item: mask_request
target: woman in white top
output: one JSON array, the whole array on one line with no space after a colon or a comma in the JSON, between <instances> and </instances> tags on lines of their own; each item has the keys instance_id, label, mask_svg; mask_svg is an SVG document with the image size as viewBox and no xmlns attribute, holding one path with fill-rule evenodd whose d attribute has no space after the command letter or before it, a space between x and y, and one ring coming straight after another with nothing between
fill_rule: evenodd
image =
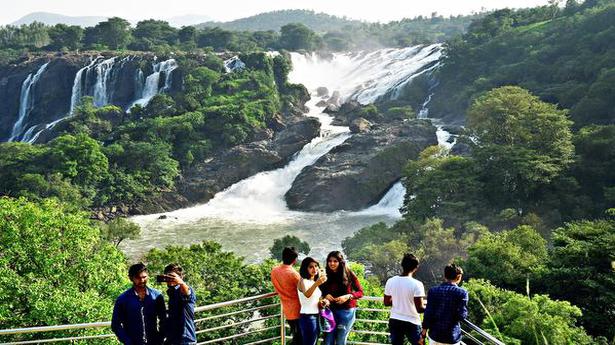
<instances>
[{"instance_id":1,"label":"woman in white top","mask_svg":"<svg viewBox=\"0 0 615 345\"><path fill-rule=\"evenodd\" d=\"M327 278L325 274L320 274L319 269L319 263L314 259L309 256L302 260L299 272L301 277L297 287L301 307L299 323L302 337L302 345L315 345L318 339L319 331L318 322L319 306L323 306L329 301L321 299L322 293L319 286L325 282Z\"/></svg>"}]
</instances>

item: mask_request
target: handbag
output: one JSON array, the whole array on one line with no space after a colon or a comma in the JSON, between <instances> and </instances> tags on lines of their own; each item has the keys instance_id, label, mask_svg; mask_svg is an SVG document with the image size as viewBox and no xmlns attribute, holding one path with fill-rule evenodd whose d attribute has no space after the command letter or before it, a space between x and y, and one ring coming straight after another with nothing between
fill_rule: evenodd
<instances>
[{"instance_id":1,"label":"handbag","mask_svg":"<svg viewBox=\"0 0 615 345\"><path fill-rule=\"evenodd\" d=\"M321 310L319 314L319 327L321 332L326 333L332 332L335 328L336 324L333 313L328 307L322 309Z\"/></svg>"}]
</instances>

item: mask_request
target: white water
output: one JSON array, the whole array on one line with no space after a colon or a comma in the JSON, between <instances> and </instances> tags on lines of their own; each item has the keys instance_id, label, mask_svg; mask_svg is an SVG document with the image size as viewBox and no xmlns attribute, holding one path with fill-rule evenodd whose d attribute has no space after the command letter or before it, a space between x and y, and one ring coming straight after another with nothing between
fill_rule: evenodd
<instances>
[{"instance_id":1,"label":"white water","mask_svg":"<svg viewBox=\"0 0 615 345\"><path fill-rule=\"evenodd\" d=\"M362 102L371 102L398 88L417 74L424 73L424 66L432 63L439 54L439 46L388 49L366 54L335 54L331 60L324 60L315 55L308 56L292 53L293 69L289 75L290 82L305 84L314 97L307 105L311 111L306 115L318 118L322 124L320 137L315 138L301 150L287 166L273 171L259 173L235 184L218 194L206 204L166 213L166 219L159 219L161 214L139 216L131 218L142 227L142 239L126 241L122 246L129 256L137 257L153 247L163 247L167 245L186 245L206 240L214 240L221 243L224 248L245 256L248 261L258 261L268 257L268 250L274 239L290 234L307 241L312 249L311 255L324 256L328 251L340 248L342 240L363 227L382 221L391 224L401 217L399 209L403 203L405 190L399 181L390 189L378 204L358 212L341 211L330 213L314 213L293 211L289 210L284 200L284 195L303 168L312 164L321 156L350 137L349 128L331 125L332 118L321 112L324 108L314 106L320 99L314 96L317 87L326 86L330 91L339 90L342 99L356 99Z\"/></svg>"},{"instance_id":2,"label":"white water","mask_svg":"<svg viewBox=\"0 0 615 345\"><path fill-rule=\"evenodd\" d=\"M158 93L166 91L170 89L171 76L171 72L177 68L178 66L177 62L173 59L169 59L164 61L153 64L153 72L145 78L144 85L136 89L141 93L136 95L138 98L128 107L128 109L137 104L144 106ZM163 86L159 87L161 73L165 75L165 82ZM143 74L140 69L137 76L138 80L143 78Z\"/></svg>"},{"instance_id":3,"label":"white water","mask_svg":"<svg viewBox=\"0 0 615 345\"><path fill-rule=\"evenodd\" d=\"M350 98L356 100L362 104L372 103L382 96L389 94L394 98L402 87L416 77L434 68L442 53L441 46L437 44L426 46L417 46L400 49L384 49L366 53L355 53L335 54L331 57L322 57L316 53L305 55L292 53L294 69L290 74L311 90L321 86L327 86L330 91L336 90L340 91L342 104ZM323 81L327 81L326 85Z\"/></svg>"},{"instance_id":4,"label":"white water","mask_svg":"<svg viewBox=\"0 0 615 345\"><path fill-rule=\"evenodd\" d=\"M12 130L11 135L8 141L14 141L20 137L24 129L25 122L33 107L33 100L31 96L32 89L38 81L49 63L49 61L40 67L34 75L34 76L30 73L22 84L20 92L20 100L18 120L15 123Z\"/></svg>"},{"instance_id":5,"label":"white water","mask_svg":"<svg viewBox=\"0 0 615 345\"><path fill-rule=\"evenodd\" d=\"M75 108L80 101L83 96L83 73L85 70L86 74L95 64L99 62L101 57L100 56L91 60L90 64L89 64L78 70L74 79L71 95L71 99L70 114L72 114Z\"/></svg>"},{"instance_id":6,"label":"white water","mask_svg":"<svg viewBox=\"0 0 615 345\"><path fill-rule=\"evenodd\" d=\"M115 63L117 57L113 57L102 61L96 64L94 68L97 76L93 94L94 102L94 106L101 107L109 104L109 94L107 86L110 80L111 72Z\"/></svg>"}]
</instances>

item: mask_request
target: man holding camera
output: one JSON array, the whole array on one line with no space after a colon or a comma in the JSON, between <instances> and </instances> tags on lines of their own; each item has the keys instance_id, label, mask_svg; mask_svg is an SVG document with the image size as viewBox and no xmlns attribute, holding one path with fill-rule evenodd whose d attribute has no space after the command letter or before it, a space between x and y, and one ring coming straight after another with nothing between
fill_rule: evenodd
<instances>
[{"instance_id":1,"label":"man holding camera","mask_svg":"<svg viewBox=\"0 0 615 345\"><path fill-rule=\"evenodd\" d=\"M148 271L146 266L141 262L130 267L128 274L133 286L120 295L116 300L114 307L111 326L118 339L122 344L131 345L158 345L163 343L163 339L166 316L164 297L160 291L147 286L148 278Z\"/></svg>"},{"instance_id":2,"label":"man holding camera","mask_svg":"<svg viewBox=\"0 0 615 345\"><path fill-rule=\"evenodd\" d=\"M192 345L197 343L194 319L194 312L196 301L196 296L192 288L187 285L184 281L184 273L182 267L174 263L166 266L164 270L164 275L158 276L157 281L166 282L168 287L167 292L169 298L168 311L166 330L166 345Z\"/></svg>"}]
</instances>

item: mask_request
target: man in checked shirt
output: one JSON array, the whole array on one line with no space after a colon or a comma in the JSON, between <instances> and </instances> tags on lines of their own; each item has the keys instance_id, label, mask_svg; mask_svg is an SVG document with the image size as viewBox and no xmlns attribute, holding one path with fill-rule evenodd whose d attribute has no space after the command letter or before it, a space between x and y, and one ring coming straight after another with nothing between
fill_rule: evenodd
<instances>
[{"instance_id":1,"label":"man in checked shirt","mask_svg":"<svg viewBox=\"0 0 615 345\"><path fill-rule=\"evenodd\" d=\"M445 282L437 286L430 289L427 295L427 305L424 314L420 344L423 344L429 329L429 345L456 345L461 343L461 333L460 322L467 318L468 312L467 306L468 300L468 292L457 285L462 281L463 272L462 268L452 264L446 266L444 270Z\"/></svg>"}]
</instances>

